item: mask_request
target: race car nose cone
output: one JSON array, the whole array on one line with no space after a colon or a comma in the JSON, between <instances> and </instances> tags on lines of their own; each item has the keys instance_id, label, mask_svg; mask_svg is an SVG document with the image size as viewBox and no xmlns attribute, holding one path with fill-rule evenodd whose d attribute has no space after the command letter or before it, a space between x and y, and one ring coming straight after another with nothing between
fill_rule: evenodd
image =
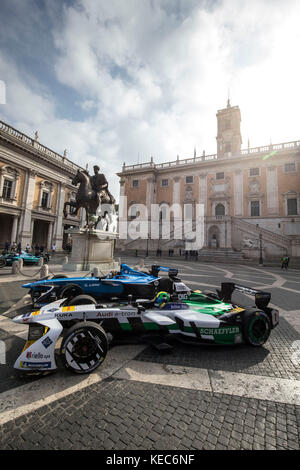
<instances>
[{"instance_id":1,"label":"race car nose cone","mask_svg":"<svg viewBox=\"0 0 300 470\"><path fill-rule=\"evenodd\" d=\"M23 320L23 315L20 315L12 319L13 322L18 323L24 323Z\"/></svg>"},{"instance_id":2,"label":"race car nose cone","mask_svg":"<svg viewBox=\"0 0 300 470\"><path fill-rule=\"evenodd\" d=\"M29 288L33 285L30 283L25 283L27 284L23 284L22 287L25 288Z\"/></svg>"}]
</instances>

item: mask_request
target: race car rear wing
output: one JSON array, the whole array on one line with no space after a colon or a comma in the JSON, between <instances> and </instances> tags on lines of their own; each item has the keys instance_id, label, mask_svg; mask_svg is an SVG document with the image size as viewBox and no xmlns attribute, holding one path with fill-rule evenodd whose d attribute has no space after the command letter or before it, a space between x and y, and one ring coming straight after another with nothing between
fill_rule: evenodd
<instances>
[{"instance_id":1,"label":"race car rear wing","mask_svg":"<svg viewBox=\"0 0 300 470\"><path fill-rule=\"evenodd\" d=\"M176 278L178 273L178 269L174 268L170 268L162 266L156 265L152 265L150 273L153 276L158 277L158 275L160 271L165 272L167 272L169 277L172 279L174 279Z\"/></svg>"},{"instance_id":2,"label":"race car rear wing","mask_svg":"<svg viewBox=\"0 0 300 470\"><path fill-rule=\"evenodd\" d=\"M270 301L271 297L271 293L253 289L252 288L240 285L230 282L221 283L221 290L217 290L218 295L219 299L225 302L231 302L231 298L234 291L237 291L246 294L255 296L255 303L258 308L262 309L267 307Z\"/></svg>"}]
</instances>

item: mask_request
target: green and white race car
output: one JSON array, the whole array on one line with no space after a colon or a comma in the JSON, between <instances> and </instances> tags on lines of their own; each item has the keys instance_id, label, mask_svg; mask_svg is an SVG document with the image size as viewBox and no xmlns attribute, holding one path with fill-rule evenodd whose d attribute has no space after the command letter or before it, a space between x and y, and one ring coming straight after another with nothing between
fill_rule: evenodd
<instances>
[{"instance_id":1,"label":"green and white race car","mask_svg":"<svg viewBox=\"0 0 300 470\"><path fill-rule=\"evenodd\" d=\"M217 293L203 293L191 290L177 278L173 285L173 294L159 292L153 300L139 299L132 302L131 295L126 303L98 303L86 295L86 305L61 306L65 299L58 300L41 308L37 311L27 313L14 318L14 322L29 325L28 339L21 354L16 361L14 368L22 370L53 370L57 368L55 357L55 346L60 336L63 335L60 352L65 368L79 374L90 373L101 365L107 353L110 343L132 340L153 344L160 350L170 348L175 339L191 343L211 343L221 345L246 344L253 346L261 346L268 340L271 330L279 324L279 311L268 307L271 296L268 292L259 291L232 283L223 283ZM255 305L247 308L232 303L231 297L234 290L255 296Z\"/></svg>"}]
</instances>

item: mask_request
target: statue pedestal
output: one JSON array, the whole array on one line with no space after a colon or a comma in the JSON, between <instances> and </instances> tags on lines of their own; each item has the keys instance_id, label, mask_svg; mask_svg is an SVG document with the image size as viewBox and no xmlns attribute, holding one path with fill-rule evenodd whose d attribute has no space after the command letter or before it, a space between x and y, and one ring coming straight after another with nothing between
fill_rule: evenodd
<instances>
[{"instance_id":1,"label":"statue pedestal","mask_svg":"<svg viewBox=\"0 0 300 470\"><path fill-rule=\"evenodd\" d=\"M114 244L118 234L101 230L69 229L68 232L72 237L72 252L68 263L63 265L63 270L68 271L91 271L96 267L103 271L115 270L119 269L118 263L114 262Z\"/></svg>"}]
</instances>

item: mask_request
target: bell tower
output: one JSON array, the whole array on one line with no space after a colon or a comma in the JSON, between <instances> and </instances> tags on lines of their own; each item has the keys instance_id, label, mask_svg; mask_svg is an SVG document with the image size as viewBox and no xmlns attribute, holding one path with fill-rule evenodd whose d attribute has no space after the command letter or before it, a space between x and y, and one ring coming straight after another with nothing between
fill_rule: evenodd
<instances>
[{"instance_id":1,"label":"bell tower","mask_svg":"<svg viewBox=\"0 0 300 470\"><path fill-rule=\"evenodd\" d=\"M227 107L218 111L216 115L217 117L217 153L218 157L229 157L232 155L239 154L241 149L242 139L240 130L241 116L240 110L238 106L231 106L229 98L227 102Z\"/></svg>"}]
</instances>

